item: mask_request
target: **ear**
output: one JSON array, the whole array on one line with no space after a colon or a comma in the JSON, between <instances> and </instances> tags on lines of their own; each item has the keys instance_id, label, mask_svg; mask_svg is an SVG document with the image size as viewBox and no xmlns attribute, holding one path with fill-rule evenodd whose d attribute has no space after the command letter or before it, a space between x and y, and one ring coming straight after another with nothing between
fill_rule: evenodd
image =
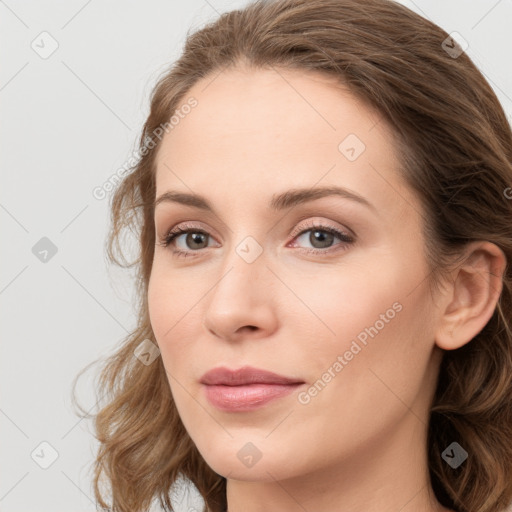
<instances>
[{"instance_id":1,"label":"ear","mask_svg":"<svg viewBox=\"0 0 512 512\"><path fill-rule=\"evenodd\" d=\"M443 349L450 350L459 348L473 339L485 326L492 316L502 290L502 280L506 265L506 258L502 250L493 243L485 241L478 241L468 245L463 263L452 272L453 279L447 288L440 319L436 332L436 345Z\"/></svg>"}]
</instances>

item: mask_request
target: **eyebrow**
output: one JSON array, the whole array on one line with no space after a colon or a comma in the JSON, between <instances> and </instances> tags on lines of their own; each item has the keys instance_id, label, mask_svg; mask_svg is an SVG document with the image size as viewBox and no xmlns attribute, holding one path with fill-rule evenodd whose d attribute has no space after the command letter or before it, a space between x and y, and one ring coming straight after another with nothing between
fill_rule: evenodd
<instances>
[{"instance_id":1,"label":"eyebrow","mask_svg":"<svg viewBox=\"0 0 512 512\"><path fill-rule=\"evenodd\" d=\"M351 200L363 205L376 212L375 208L368 200L356 193L341 187L333 186L316 188L292 189L282 193L273 195L269 203L270 209L277 212L283 210L288 209L301 204L328 196L336 196ZM161 203L177 203L188 206L197 208L205 211L214 212L213 208L207 199L200 195L196 194L171 191L167 191L158 197L154 203L154 208Z\"/></svg>"}]
</instances>

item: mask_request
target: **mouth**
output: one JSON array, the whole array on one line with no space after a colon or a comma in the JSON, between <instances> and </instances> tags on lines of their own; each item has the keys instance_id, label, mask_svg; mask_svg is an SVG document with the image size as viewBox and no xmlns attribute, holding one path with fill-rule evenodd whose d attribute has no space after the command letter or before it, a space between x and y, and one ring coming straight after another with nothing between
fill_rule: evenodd
<instances>
[{"instance_id":1,"label":"mouth","mask_svg":"<svg viewBox=\"0 0 512 512\"><path fill-rule=\"evenodd\" d=\"M237 370L230 370L224 367L216 368L204 374L200 381L205 391L206 397L211 404L222 411L231 412L246 412L259 408L276 399L284 397L306 383L302 380L283 376L264 370L246 366Z\"/></svg>"}]
</instances>

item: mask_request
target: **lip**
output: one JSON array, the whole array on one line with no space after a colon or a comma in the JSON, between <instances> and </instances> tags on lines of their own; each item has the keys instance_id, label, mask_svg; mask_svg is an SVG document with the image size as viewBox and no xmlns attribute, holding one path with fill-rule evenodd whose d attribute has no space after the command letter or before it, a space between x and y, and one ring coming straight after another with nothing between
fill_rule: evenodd
<instances>
[{"instance_id":1,"label":"lip","mask_svg":"<svg viewBox=\"0 0 512 512\"><path fill-rule=\"evenodd\" d=\"M231 412L244 412L253 410L261 407L273 400L286 396L305 383L297 378L286 377L266 370L246 366L234 371L224 367L214 368L203 375L200 381L205 391L206 397L211 404L221 410Z\"/></svg>"},{"instance_id":2,"label":"lip","mask_svg":"<svg viewBox=\"0 0 512 512\"><path fill-rule=\"evenodd\" d=\"M250 367L252 366L245 366L236 370L231 370L225 367L218 367L209 371L202 376L200 383L207 385L217 385L236 386L254 384L276 384L285 385L303 383L301 379L289 378L266 370Z\"/></svg>"}]
</instances>

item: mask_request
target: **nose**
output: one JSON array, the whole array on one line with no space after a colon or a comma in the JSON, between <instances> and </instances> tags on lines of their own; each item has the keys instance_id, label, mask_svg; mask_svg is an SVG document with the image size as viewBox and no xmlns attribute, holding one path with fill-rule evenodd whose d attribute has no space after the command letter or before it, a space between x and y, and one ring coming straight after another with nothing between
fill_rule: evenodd
<instances>
[{"instance_id":1,"label":"nose","mask_svg":"<svg viewBox=\"0 0 512 512\"><path fill-rule=\"evenodd\" d=\"M277 327L276 304L278 281L267 266L266 259L262 253L256 260L249 262L245 260L233 249L231 254L227 257L220 276L210 292L206 297L207 303L204 314L204 325L209 332L215 336L230 341L236 341L247 337L254 338L268 337Z\"/></svg>"}]
</instances>

